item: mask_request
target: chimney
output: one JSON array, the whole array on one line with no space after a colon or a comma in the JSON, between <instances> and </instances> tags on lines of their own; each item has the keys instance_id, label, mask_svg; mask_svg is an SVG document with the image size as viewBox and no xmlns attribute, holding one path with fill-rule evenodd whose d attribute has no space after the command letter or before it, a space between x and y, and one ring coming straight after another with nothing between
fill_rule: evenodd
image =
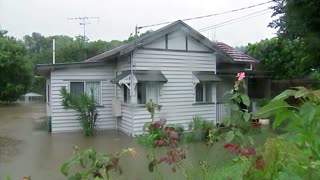
<instances>
[{"instance_id":1,"label":"chimney","mask_svg":"<svg viewBox=\"0 0 320 180\"><path fill-rule=\"evenodd\" d=\"M52 60L52 64L55 64L55 39L53 39L52 44L52 53L53 55Z\"/></svg>"}]
</instances>

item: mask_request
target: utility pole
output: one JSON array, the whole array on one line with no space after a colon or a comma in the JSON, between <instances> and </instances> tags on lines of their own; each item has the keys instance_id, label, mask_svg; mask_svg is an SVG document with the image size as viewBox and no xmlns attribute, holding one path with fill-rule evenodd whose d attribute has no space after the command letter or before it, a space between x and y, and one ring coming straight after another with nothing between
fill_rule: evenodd
<instances>
[{"instance_id":1,"label":"utility pole","mask_svg":"<svg viewBox=\"0 0 320 180\"><path fill-rule=\"evenodd\" d=\"M98 19L98 23L99 23L100 17L87 17L86 16L82 17L68 18L66 19L70 20L77 20L81 22L79 23L82 27L83 25L83 36L84 40L83 38L84 44L84 59L87 59L86 54L86 25L91 24L89 21L89 19Z\"/></svg>"},{"instance_id":2,"label":"utility pole","mask_svg":"<svg viewBox=\"0 0 320 180\"><path fill-rule=\"evenodd\" d=\"M140 32L138 31L144 27L139 27L137 24L135 27L135 37L139 37L138 36Z\"/></svg>"}]
</instances>

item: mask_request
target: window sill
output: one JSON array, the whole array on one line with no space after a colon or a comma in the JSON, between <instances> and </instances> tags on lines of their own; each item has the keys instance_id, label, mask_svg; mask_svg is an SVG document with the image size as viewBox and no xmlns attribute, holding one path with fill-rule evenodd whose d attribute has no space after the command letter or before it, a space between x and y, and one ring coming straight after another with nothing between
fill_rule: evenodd
<instances>
[{"instance_id":1,"label":"window sill","mask_svg":"<svg viewBox=\"0 0 320 180\"><path fill-rule=\"evenodd\" d=\"M213 102L197 102L195 103L191 104L193 105L212 105L216 103Z\"/></svg>"}]
</instances>

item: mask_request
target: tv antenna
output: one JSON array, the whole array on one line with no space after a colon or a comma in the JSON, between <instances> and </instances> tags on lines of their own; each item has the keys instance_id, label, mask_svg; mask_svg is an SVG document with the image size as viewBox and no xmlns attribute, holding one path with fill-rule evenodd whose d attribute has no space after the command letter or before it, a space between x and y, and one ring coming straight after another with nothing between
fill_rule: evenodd
<instances>
[{"instance_id":1,"label":"tv antenna","mask_svg":"<svg viewBox=\"0 0 320 180\"><path fill-rule=\"evenodd\" d=\"M84 53L84 59L87 59L86 54L86 25L87 25L92 23L88 20L93 19L97 19L99 24L100 17L89 17L85 16L83 17L79 17L69 18L66 19L70 20L75 20L80 21L79 23L82 27L83 25L83 35L84 47L85 51L84 49L85 52Z\"/></svg>"}]
</instances>

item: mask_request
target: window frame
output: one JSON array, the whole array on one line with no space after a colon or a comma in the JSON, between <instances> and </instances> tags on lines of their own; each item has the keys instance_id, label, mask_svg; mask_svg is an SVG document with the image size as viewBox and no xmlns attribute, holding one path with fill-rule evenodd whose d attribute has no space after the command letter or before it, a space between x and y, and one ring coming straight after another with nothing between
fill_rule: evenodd
<instances>
[{"instance_id":1,"label":"window frame","mask_svg":"<svg viewBox=\"0 0 320 180\"><path fill-rule=\"evenodd\" d=\"M139 104L139 105L148 103L150 95L150 89L151 83L156 83L156 91L157 99L153 99L153 102L157 104L160 104L160 82L154 81L146 81L142 82L138 82L136 88L137 93L135 94L137 94L136 99L137 97L137 104ZM138 96L138 84L140 83L145 83L146 88L146 92L145 96L147 97L145 97L146 101L145 103L139 103Z\"/></svg>"},{"instance_id":2,"label":"window frame","mask_svg":"<svg viewBox=\"0 0 320 180\"><path fill-rule=\"evenodd\" d=\"M213 88L214 83L209 81L200 81L199 84L198 82L194 88L194 103L198 104L205 103L214 103L213 96ZM202 90L202 101L197 101L197 86L200 85L201 83L203 87ZM211 93L211 97L210 101L207 101L207 92L208 84L211 89L210 91Z\"/></svg>"},{"instance_id":3,"label":"window frame","mask_svg":"<svg viewBox=\"0 0 320 180\"><path fill-rule=\"evenodd\" d=\"M121 91L123 96L123 103L126 104L130 104L131 102L130 89L124 84L123 84L121 89L123 90ZM125 99L125 94L124 96L125 92L125 87L127 92L126 95L127 99Z\"/></svg>"},{"instance_id":4,"label":"window frame","mask_svg":"<svg viewBox=\"0 0 320 180\"><path fill-rule=\"evenodd\" d=\"M102 81L96 80L98 81L94 80L89 80L85 81L81 80L71 80L73 81L69 81L68 85L69 89L68 87L68 91L70 94L71 87L71 83L74 82L80 82L84 83L83 90L84 93L86 93L86 83L88 82L95 83L93 82L99 83L100 89L100 98L98 103L97 106L103 106L103 103L102 98L103 100L102 93L103 95L102 90Z\"/></svg>"}]
</instances>

